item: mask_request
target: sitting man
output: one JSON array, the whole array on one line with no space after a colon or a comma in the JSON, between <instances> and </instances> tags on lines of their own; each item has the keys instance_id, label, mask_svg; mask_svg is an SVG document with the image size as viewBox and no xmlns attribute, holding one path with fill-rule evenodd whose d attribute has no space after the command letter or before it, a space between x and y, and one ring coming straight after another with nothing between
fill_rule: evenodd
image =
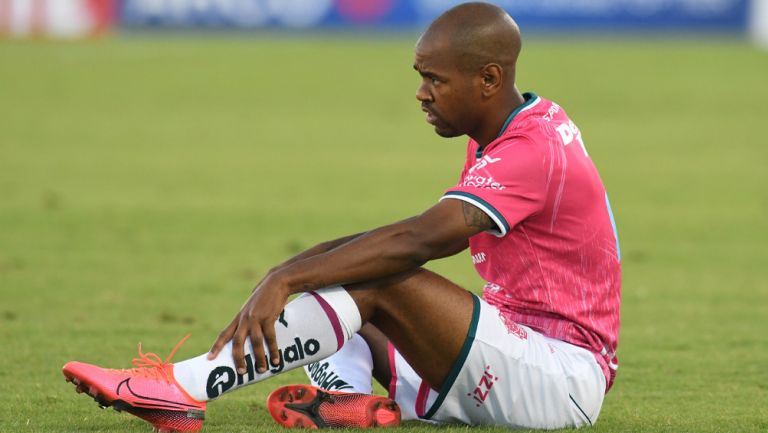
<instances>
[{"instance_id":1,"label":"sitting man","mask_svg":"<svg viewBox=\"0 0 768 433\"><path fill-rule=\"evenodd\" d=\"M615 226L604 186L585 148L580 131L558 104L531 93L520 93L515 84L516 63L521 46L519 27L503 9L484 3L466 3L449 10L435 20L416 43L414 68L422 78L416 94L428 121L442 137L470 136L459 183L447 190L440 201L420 215L363 233L320 244L275 267L263 278L208 353L174 364L151 353L141 353L133 370L112 370L73 361L64 366L64 375L101 404L139 416L163 431L196 431L201 427L207 400L304 365L314 385L291 385L278 388L267 400L270 413L278 423L291 427L363 427L397 425L401 419L545 429L591 425L598 417L604 396L615 378L620 296L620 256ZM425 262L459 253L469 247L477 272L486 282L482 299L444 278L421 267ZM372 376L389 389L389 398L370 395ZM305 293L288 304L290 294Z\"/></svg>"}]
</instances>

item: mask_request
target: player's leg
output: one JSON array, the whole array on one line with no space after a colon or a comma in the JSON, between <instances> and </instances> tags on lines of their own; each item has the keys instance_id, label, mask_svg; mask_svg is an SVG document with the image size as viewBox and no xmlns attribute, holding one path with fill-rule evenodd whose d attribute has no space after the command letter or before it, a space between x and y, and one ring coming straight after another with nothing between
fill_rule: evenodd
<instances>
[{"instance_id":1,"label":"player's leg","mask_svg":"<svg viewBox=\"0 0 768 433\"><path fill-rule=\"evenodd\" d=\"M593 354L586 350L542 335L528 328L504 319L496 308L475 297L465 298L466 292L427 270L389 279L349 286L348 290L369 322L363 331L375 361L376 376L400 405L405 419L419 418L441 422L460 422L473 425L490 424L521 428L552 428L577 427L592 424L598 416L604 393L605 378ZM461 321L462 311L472 313L467 325L454 328L451 335L441 328L456 317ZM455 337L461 335L460 352L439 352L442 347L457 347ZM398 350L387 350L387 341L391 338ZM341 374L342 362L337 360L337 368ZM473 305L468 312L463 302ZM448 361L436 364L435 359Z\"/></svg>"},{"instance_id":2,"label":"player's leg","mask_svg":"<svg viewBox=\"0 0 768 433\"><path fill-rule=\"evenodd\" d=\"M475 309L466 342L448 377L439 388L427 385L396 350L390 355L393 382L390 387L390 393L400 406L404 419L417 418L426 421L505 426L513 428L548 429L585 426L594 423L600 411L605 389L605 377L594 355L587 350L564 342L546 337L531 329L504 318L498 309L474 297Z\"/></svg>"},{"instance_id":3,"label":"player's leg","mask_svg":"<svg viewBox=\"0 0 768 433\"><path fill-rule=\"evenodd\" d=\"M386 386L390 383L388 357L395 352L387 349L389 339L401 342L412 363L419 366L422 375L431 378L435 390L444 384L466 342L471 321L476 312L477 298L444 278L425 270L419 270L371 282L345 286L359 308L362 319L370 321L359 332L369 342L358 349L345 349L313 365L310 370L316 374L322 366L325 374L331 374L335 378L359 377L365 377L365 383L370 384L372 365L359 363L360 357L376 359L376 378ZM344 419L348 417L366 420L366 424L375 420L361 409L351 410L346 404L327 404L314 395L318 389L305 385L290 385L276 389L267 401L270 412L278 423L288 426L295 426L297 420L304 425L332 420L339 425L346 425ZM402 354L396 353L403 372L407 372L409 384L417 390L424 381L403 359ZM416 392L403 394L409 404L402 413L408 419L417 419L414 403ZM310 416L306 408L313 405L320 416ZM315 385L324 385L310 374L310 378ZM300 410L295 410L296 402L289 399L300 400ZM330 390L339 399L360 397L339 396Z\"/></svg>"},{"instance_id":4,"label":"player's leg","mask_svg":"<svg viewBox=\"0 0 768 433\"><path fill-rule=\"evenodd\" d=\"M372 394L372 379L373 361L371 351L367 343L358 333L353 336L339 351L324 359L304 366L304 370L312 385L327 391L337 391L368 394Z\"/></svg>"},{"instance_id":5,"label":"player's leg","mask_svg":"<svg viewBox=\"0 0 768 433\"><path fill-rule=\"evenodd\" d=\"M372 381L374 377L386 387L389 382L386 362L387 352L387 338L370 323L366 323L338 352L320 361L303 366L311 385L330 391L339 391L372 394ZM388 377L382 377L381 373L385 373Z\"/></svg>"},{"instance_id":6,"label":"player's leg","mask_svg":"<svg viewBox=\"0 0 768 433\"><path fill-rule=\"evenodd\" d=\"M347 388L348 392L357 392L365 386L369 390L372 376L389 391L389 397L397 400L401 407L403 419L417 419L414 404L422 379L404 359L402 354L395 350L388 337L369 321L362 327L354 341L359 344L345 346L342 350L321 361L305 367L311 384L330 391L343 390L339 384L346 388L351 383L359 384L351 388ZM433 273L421 270L373 282L346 286L353 297L368 309L377 309L376 320L392 324L392 328L400 330L437 328L442 331L446 331L445 317L454 317L457 310L474 304L465 291L449 281ZM437 341L431 333L410 332L405 338L413 337L415 347L430 349L429 353L419 355L409 351L409 355L425 359L426 371L435 371L435 358L444 359L443 372L452 365L450 357L454 354L438 352L442 344L429 343ZM409 304L429 305L436 314L414 313L398 314L410 323L391 317L390 307L374 304L377 299L397 299L393 309L400 311L407 309ZM460 326L453 332L459 336L453 343L454 347L466 340L467 330ZM373 365L362 361L373 360ZM435 382L441 381L438 377Z\"/></svg>"},{"instance_id":7,"label":"player's leg","mask_svg":"<svg viewBox=\"0 0 768 433\"><path fill-rule=\"evenodd\" d=\"M376 327L397 349L419 375L434 389L439 389L443 384L459 355L466 340L475 308L472 295L464 289L448 280L428 270L419 269L391 277L370 282L349 285L345 287L358 306L362 318ZM383 358L382 346L377 344L377 358ZM386 372L380 372L379 376L386 376Z\"/></svg>"},{"instance_id":8,"label":"player's leg","mask_svg":"<svg viewBox=\"0 0 768 433\"><path fill-rule=\"evenodd\" d=\"M403 346L403 353L421 369L420 373L436 386L444 379L463 343L472 313L471 296L457 286L430 272L419 270L372 283L353 285L347 291L338 287L313 292L289 303L276 326L278 346L282 349L280 364L262 375L251 369L244 375L235 374L230 349L222 351L214 361L208 361L205 355L173 365L152 354L142 355L137 369L118 371L80 363L68 363L64 370L65 377L78 383L78 389L85 390L102 404L129 411L151 422L158 428L185 430L199 429L206 401L237 388L324 358L336 351L360 329L362 321L370 319L394 341ZM176 421L162 425L156 418L165 416L167 412L186 418L181 428ZM195 422L187 422L191 414ZM434 324L445 322L441 327Z\"/></svg>"},{"instance_id":9,"label":"player's leg","mask_svg":"<svg viewBox=\"0 0 768 433\"><path fill-rule=\"evenodd\" d=\"M248 373L242 377L235 374L231 347L225 347L215 360L209 360L204 355L176 364L175 376L190 394L200 400L207 400L251 383L258 382L285 371L321 360L338 351L361 330L362 324L369 321L386 335L415 369L431 386L438 388L446 377L466 338L473 311L473 296L458 286L432 272L422 269L375 281L320 290L306 294L288 304L275 326L279 351L282 355L278 366L262 374L255 372L247 358Z\"/></svg>"},{"instance_id":10,"label":"player's leg","mask_svg":"<svg viewBox=\"0 0 768 433\"><path fill-rule=\"evenodd\" d=\"M372 375L375 380L384 387L388 388L391 383L392 377L392 369L390 365L390 352L389 347L390 343L387 337L377 328L369 322L365 324L359 333L358 333L367 344L371 353L373 365L372 371Z\"/></svg>"},{"instance_id":11,"label":"player's leg","mask_svg":"<svg viewBox=\"0 0 768 433\"><path fill-rule=\"evenodd\" d=\"M375 378L387 391L387 395L399 405L402 420L419 420L416 410L416 402L419 390L423 381L397 351L385 335L370 323L366 323L358 334L366 344L365 350L349 351L345 349L334 354L322 361L322 365L328 365L328 369L333 371L333 378L339 378L346 383L350 379L366 377L365 383L370 383ZM358 359L367 353L371 354L372 365L362 365ZM308 374L311 385L326 389L324 383L315 381L312 375Z\"/></svg>"},{"instance_id":12,"label":"player's leg","mask_svg":"<svg viewBox=\"0 0 768 433\"><path fill-rule=\"evenodd\" d=\"M264 373L256 373L253 351L249 349L246 359L247 373L237 375L232 357L231 342L215 360L208 360L206 354L174 364L151 353L142 353L133 361L137 368L126 370L107 369L79 362L70 362L65 365L63 371L66 378L76 384L78 391L87 392L101 405L127 411L148 421L160 430L177 431L195 431L201 427L207 401L251 383L263 380L281 372L323 359L337 350L361 328L361 318L356 304L349 294L339 286L308 293L288 303L274 326L280 351L280 359Z\"/></svg>"}]
</instances>

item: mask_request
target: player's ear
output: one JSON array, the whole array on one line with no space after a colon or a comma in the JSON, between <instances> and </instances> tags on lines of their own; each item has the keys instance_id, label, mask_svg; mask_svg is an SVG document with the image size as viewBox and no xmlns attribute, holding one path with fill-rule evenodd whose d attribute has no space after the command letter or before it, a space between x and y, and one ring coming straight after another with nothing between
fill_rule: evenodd
<instances>
[{"instance_id":1,"label":"player's ear","mask_svg":"<svg viewBox=\"0 0 768 433\"><path fill-rule=\"evenodd\" d=\"M491 63L484 66L481 72L482 82L482 95L487 97L492 95L499 91L501 87L503 76L503 70L499 64Z\"/></svg>"}]
</instances>

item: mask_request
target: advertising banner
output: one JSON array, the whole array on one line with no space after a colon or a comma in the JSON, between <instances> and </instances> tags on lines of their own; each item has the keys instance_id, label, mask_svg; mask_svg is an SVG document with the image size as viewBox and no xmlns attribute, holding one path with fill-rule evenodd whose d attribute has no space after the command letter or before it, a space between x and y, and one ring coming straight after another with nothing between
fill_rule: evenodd
<instances>
[{"instance_id":1,"label":"advertising banner","mask_svg":"<svg viewBox=\"0 0 768 433\"><path fill-rule=\"evenodd\" d=\"M122 0L120 10L122 25L134 28L174 28L247 29L266 28L311 29L321 28L340 29L358 28L362 26L385 29L421 29L443 11L463 1L459 0ZM618 29L639 30L720 30L743 31L746 25L749 0L499 0L492 2L504 8L525 28L576 30L614 30Z\"/></svg>"},{"instance_id":2,"label":"advertising banner","mask_svg":"<svg viewBox=\"0 0 768 433\"><path fill-rule=\"evenodd\" d=\"M0 0L0 36L21 37L60 37L65 38L89 36L105 32L116 22L117 0Z\"/></svg>"}]
</instances>

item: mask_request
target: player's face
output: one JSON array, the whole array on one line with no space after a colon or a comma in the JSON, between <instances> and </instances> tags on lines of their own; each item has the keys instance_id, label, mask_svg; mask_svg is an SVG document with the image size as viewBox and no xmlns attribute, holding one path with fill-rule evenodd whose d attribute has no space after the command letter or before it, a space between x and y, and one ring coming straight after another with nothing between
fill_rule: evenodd
<instances>
[{"instance_id":1,"label":"player's face","mask_svg":"<svg viewBox=\"0 0 768 433\"><path fill-rule=\"evenodd\" d=\"M478 98L480 94L476 87L476 78L458 69L453 54L448 52L447 45L437 38L424 36L418 42L416 46L414 68L422 77L421 83L416 93L416 97L421 103L422 109L426 114L426 121L434 126L436 133L444 137L454 137L466 134L471 134L478 125Z\"/></svg>"}]
</instances>

